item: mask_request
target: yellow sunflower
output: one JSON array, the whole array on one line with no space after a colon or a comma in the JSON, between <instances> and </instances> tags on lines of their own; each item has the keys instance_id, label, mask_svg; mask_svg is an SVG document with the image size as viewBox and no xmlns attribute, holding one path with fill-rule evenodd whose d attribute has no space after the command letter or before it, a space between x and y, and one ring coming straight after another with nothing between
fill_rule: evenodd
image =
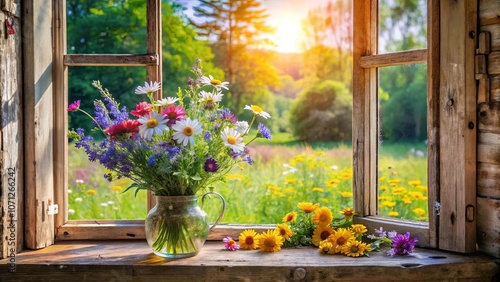
<instances>
[{"instance_id":1,"label":"yellow sunflower","mask_svg":"<svg viewBox=\"0 0 500 282\"><path fill-rule=\"evenodd\" d=\"M315 211L319 206L319 204L314 204L310 202L299 202L297 206L303 211L306 213L311 213Z\"/></svg>"},{"instance_id":2,"label":"yellow sunflower","mask_svg":"<svg viewBox=\"0 0 500 282\"><path fill-rule=\"evenodd\" d=\"M357 257L365 255L365 254L371 250L370 245L356 240L351 240L346 243L342 246L342 250L341 252L346 255L352 257Z\"/></svg>"},{"instance_id":3,"label":"yellow sunflower","mask_svg":"<svg viewBox=\"0 0 500 282\"><path fill-rule=\"evenodd\" d=\"M240 234L238 238L240 245L240 249L254 250L258 248L258 241L260 237L255 230L251 229L246 229L248 230L245 230L241 233Z\"/></svg>"},{"instance_id":4,"label":"yellow sunflower","mask_svg":"<svg viewBox=\"0 0 500 282\"><path fill-rule=\"evenodd\" d=\"M286 217L283 217L282 222L291 222L295 221L295 220L297 217L297 212L289 212L289 213L284 216Z\"/></svg>"},{"instance_id":5,"label":"yellow sunflower","mask_svg":"<svg viewBox=\"0 0 500 282\"><path fill-rule=\"evenodd\" d=\"M318 248L319 253L324 254L331 254L332 251L334 251L334 248L332 243L326 240L320 242L319 249Z\"/></svg>"},{"instance_id":6,"label":"yellow sunflower","mask_svg":"<svg viewBox=\"0 0 500 282\"><path fill-rule=\"evenodd\" d=\"M260 251L265 252L276 252L280 250L282 245L284 241L282 236L275 230L269 230L261 234L258 241L258 245L260 249Z\"/></svg>"},{"instance_id":7,"label":"yellow sunflower","mask_svg":"<svg viewBox=\"0 0 500 282\"><path fill-rule=\"evenodd\" d=\"M286 224L277 224L276 227L276 231L282 236L284 240L288 240L293 234L293 233L290 227Z\"/></svg>"},{"instance_id":8,"label":"yellow sunflower","mask_svg":"<svg viewBox=\"0 0 500 282\"><path fill-rule=\"evenodd\" d=\"M312 241L315 246L319 246L320 242L329 238L331 236L329 235L335 234L335 230L331 227L327 225L328 226L318 226L315 230L312 236Z\"/></svg>"},{"instance_id":9,"label":"yellow sunflower","mask_svg":"<svg viewBox=\"0 0 500 282\"><path fill-rule=\"evenodd\" d=\"M350 219L351 218L358 213L353 209L351 208L344 208L341 212L344 216L346 219Z\"/></svg>"},{"instance_id":10,"label":"yellow sunflower","mask_svg":"<svg viewBox=\"0 0 500 282\"><path fill-rule=\"evenodd\" d=\"M362 235L367 232L367 227L362 224L353 224L351 227L351 232L355 235L353 236L358 237Z\"/></svg>"},{"instance_id":11,"label":"yellow sunflower","mask_svg":"<svg viewBox=\"0 0 500 282\"><path fill-rule=\"evenodd\" d=\"M332 211L329 208L325 207L321 207L317 209L316 209L313 216L313 223L319 226L325 226L329 224L332 221L333 217Z\"/></svg>"},{"instance_id":12,"label":"yellow sunflower","mask_svg":"<svg viewBox=\"0 0 500 282\"><path fill-rule=\"evenodd\" d=\"M335 233L335 234L327 239L333 244L335 248L335 252L338 253L342 251L343 245L350 241L355 240L350 230L345 228L339 228Z\"/></svg>"}]
</instances>

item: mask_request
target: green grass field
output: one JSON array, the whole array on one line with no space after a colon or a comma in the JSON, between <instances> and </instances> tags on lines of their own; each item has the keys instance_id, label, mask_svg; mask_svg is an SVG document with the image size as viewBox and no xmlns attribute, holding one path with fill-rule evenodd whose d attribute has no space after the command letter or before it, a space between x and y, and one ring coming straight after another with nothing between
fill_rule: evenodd
<instances>
[{"instance_id":1,"label":"green grass field","mask_svg":"<svg viewBox=\"0 0 500 282\"><path fill-rule=\"evenodd\" d=\"M226 183L222 183L215 189L228 201L222 223L278 223L286 213L297 209L297 202L312 202L331 207L335 212L352 205L352 152L350 144L336 143L318 143L309 145L293 140L286 134L275 134L272 141L254 143L249 146L255 164L251 165L244 163L234 168L226 178ZM146 215L146 192L141 191L135 199L133 192L121 193L131 182L125 179L110 183L103 178L105 171L99 164L88 162L83 150L77 150L70 143L69 158L69 219L144 219ZM425 144L385 144L380 148L379 171L379 213L383 216L423 221L427 221L427 172ZM211 221L215 220L221 207L220 201L215 197L206 201L203 208L209 215Z\"/></svg>"}]
</instances>

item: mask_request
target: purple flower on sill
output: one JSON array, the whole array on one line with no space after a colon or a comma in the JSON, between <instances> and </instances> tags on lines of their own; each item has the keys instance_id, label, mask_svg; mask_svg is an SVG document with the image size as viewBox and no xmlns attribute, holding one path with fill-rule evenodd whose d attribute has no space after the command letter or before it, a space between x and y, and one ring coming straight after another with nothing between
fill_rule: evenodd
<instances>
[{"instance_id":1,"label":"purple flower on sill","mask_svg":"<svg viewBox=\"0 0 500 282\"><path fill-rule=\"evenodd\" d=\"M406 232L405 234L397 234L392 240L391 246L392 246L391 250L388 251L388 255L392 256L397 255L406 255L412 253L413 250L415 246L418 241L416 237L412 238L410 238L410 232Z\"/></svg>"},{"instance_id":2,"label":"purple flower on sill","mask_svg":"<svg viewBox=\"0 0 500 282\"><path fill-rule=\"evenodd\" d=\"M240 247L236 242L236 241L231 238L233 237L227 236L224 239L223 237L223 242L226 244L224 245L227 250L234 251L238 250Z\"/></svg>"},{"instance_id":3,"label":"purple flower on sill","mask_svg":"<svg viewBox=\"0 0 500 282\"><path fill-rule=\"evenodd\" d=\"M205 171L208 172L213 172L217 171L219 167L216 160L212 158L207 158L209 159L206 159L204 166Z\"/></svg>"},{"instance_id":4,"label":"purple flower on sill","mask_svg":"<svg viewBox=\"0 0 500 282\"><path fill-rule=\"evenodd\" d=\"M77 100L75 101L68 106L67 111L70 112L74 112L79 110L80 106L81 100Z\"/></svg>"}]
</instances>

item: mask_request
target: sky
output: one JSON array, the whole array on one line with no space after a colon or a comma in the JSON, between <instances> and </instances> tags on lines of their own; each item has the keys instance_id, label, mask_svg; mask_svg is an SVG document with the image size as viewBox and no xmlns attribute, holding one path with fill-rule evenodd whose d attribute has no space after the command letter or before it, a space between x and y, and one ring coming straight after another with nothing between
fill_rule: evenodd
<instances>
[{"instance_id":1,"label":"sky","mask_svg":"<svg viewBox=\"0 0 500 282\"><path fill-rule=\"evenodd\" d=\"M261 0L262 5L267 9L270 16L268 20L269 24L277 29L277 32L274 39L278 44L276 48L277 51L287 53L299 52L300 48L300 43L303 38L301 26L301 20L305 18L309 9L320 6L325 6L329 0ZM199 0L178 0L182 3L187 4L188 10L186 14L191 17L193 15L191 10L188 8L198 4Z\"/></svg>"}]
</instances>

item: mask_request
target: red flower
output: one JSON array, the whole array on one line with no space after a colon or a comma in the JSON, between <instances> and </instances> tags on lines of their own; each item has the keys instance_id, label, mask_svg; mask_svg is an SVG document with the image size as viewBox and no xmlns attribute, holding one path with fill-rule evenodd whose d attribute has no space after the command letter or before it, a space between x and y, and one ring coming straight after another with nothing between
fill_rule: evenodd
<instances>
[{"instance_id":1,"label":"red flower","mask_svg":"<svg viewBox=\"0 0 500 282\"><path fill-rule=\"evenodd\" d=\"M109 134L111 138L116 137L114 136L120 135L126 133L132 133L132 135L135 135L139 130L139 128L140 122L139 122L135 120L126 120L121 123L116 124L109 127L105 129L105 132Z\"/></svg>"},{"instance_id":2,"label":"red flower","mask_svg":"<svg viewBox=\"0 0 500 282\"><path fill-rule=\"evenodd\" d=\"M167 126L171 126L180 120L184 120L186 114L184 108L180 106L176 106L172 104L169 104L162 112L162 114L168 119Z\"/></svg>"},{"instance_id":3,"label":"red flower","mask_svg":"<svg viewBox=\"0 0 500 282\"><path fill-rule=\"evenodd\" d=\"M131 111L131 114L137 117L141 117L150 113L153 109L152 105L150 103L146 102L141 102L136 105L136 109Z\"/></svg>"}]
</instances>

